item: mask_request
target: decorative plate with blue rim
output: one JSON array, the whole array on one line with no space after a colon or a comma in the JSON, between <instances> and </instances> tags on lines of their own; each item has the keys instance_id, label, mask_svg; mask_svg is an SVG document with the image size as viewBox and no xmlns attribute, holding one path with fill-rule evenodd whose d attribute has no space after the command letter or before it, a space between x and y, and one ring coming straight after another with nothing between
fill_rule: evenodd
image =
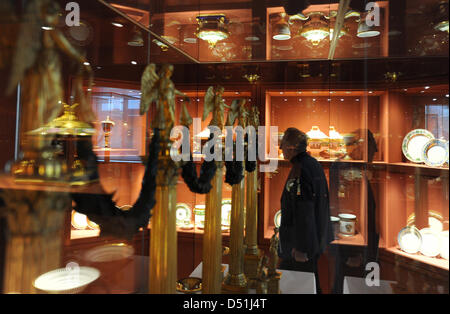
<instances>
[{"instance_id":1,"label":"decorative plate with blue rim","mask_svg":"<svg viewBox=\"0 0 450 314\"><path fill-rule=\"evenodd\" d=\"M447 162L449 157L449 145L447 141L438 139L433 139L424 146L422 159L423 158L426 165L431 166L441 166Z\"/></svg>"},{"instance_id":2,"label":"decorative plate with blue rim","mask_svg":"<svg viewBox=\"0 0 450 314\"><path fill-rule=\"evenodd\" d=\"M411 161L415 163L419 163L424 162L423 155L423 150L425 146L429 141L434 139L434 135L427 130L423 129L415 129L408 133L403 140L402 147L402 151L406 158Z\"/></svg>"}]
</instances>

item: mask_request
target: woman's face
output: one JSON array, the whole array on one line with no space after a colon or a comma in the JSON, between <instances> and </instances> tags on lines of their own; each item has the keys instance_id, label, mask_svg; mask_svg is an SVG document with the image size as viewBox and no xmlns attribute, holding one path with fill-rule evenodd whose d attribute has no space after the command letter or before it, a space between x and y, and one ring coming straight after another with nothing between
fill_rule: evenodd
<instances>
[{"instance_id":1,"label":"woman's face","mask_svg":"<svg viewBox=\"0 0 450 314\"><path fill-rule=\"evenodd\" d=\"M283 153L284 158L289 161L296 155L297 151L295 148L296 147L291 146L286 143L282 141L280 145L280 147Z\"/></svg>"}]
</instances>

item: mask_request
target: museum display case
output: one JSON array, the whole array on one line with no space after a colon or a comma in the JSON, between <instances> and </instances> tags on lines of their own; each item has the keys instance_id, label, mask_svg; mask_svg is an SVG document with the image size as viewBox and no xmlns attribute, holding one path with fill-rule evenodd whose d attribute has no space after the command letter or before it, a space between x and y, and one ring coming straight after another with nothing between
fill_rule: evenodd
<instances>
[{"instance_id":1,"label":"museum display case","mask_svg":"<svg viewBox=\"0 0 450 314\"><path fill-rule=\"evenodd\" d=\"M203 291L213 291L206 275L236 280L234 288L241 288L240 267L244 268L252 290L264 291L263 274L271 270L263 256L275 264L274 243L281 224L281 196L293 164L284 157L280 144L286 129L296 127L308 136L307 153L318 161L327 178L330 221L335 237L317 262L323 293L377 293L363 284L349 285L365 278L367 261L379 263L382 293L448 293L449 163L448 0L405 0L369 2L369 8L364 1L313 1L291 13L286 1L227 0L207 1L116 1L110 0L80 1L80 26L68 24L66 1L51 1L59 6L57 24L42 24L31 25L22 21L33 0L18 4L8 0L0 10L1 21L11 31L1 36L0 69L6 79L0 83L0 169L0 284L1 293L173 293L179 284L178 293L198 289L198 282L190 279L203 270ZM208 126L235 115L238 126L245 124L238 107L259 110L259 124L266 132L258 141L266 145L258 154L257 169L250 173L244 161L242 184L229 184L232 166L224 161L207 164L203 149L211 136ZM43 51L59 51L60 60L56 64L40 62L29 54L28 70L17 66L17 59L31 45L30 28L55 46L36 45ZM170 147L179 139L165 130L169 124L187 126L192 164L170 161ZM199 177L209 173L215 166L209 193L195 191L186 178L187 167ZM79 285L66 290L52 286L51 281L67 277L73 268L81 272ZM55 80L48 86L40 83L50 72ZM219 258L220 269L204 270L214 263L213 256ZM266 289L279 292L276 279ZM283 283L272 265L271 276ZM159 267L166 269L167 277L159 277ZM242 238L235 236L242 219ZM277 165L271 171L262 171L267 164ZM225 277L224 263L234 278ZM261 277L247 275L257 268ZM241 211L232 211L238 202L242 202ZM149 106L143 111L143 103L149 99ZM215 205L219 217L210 212ZM225 143L226 131L219 139Z\"/></svg>"}]
</instances>

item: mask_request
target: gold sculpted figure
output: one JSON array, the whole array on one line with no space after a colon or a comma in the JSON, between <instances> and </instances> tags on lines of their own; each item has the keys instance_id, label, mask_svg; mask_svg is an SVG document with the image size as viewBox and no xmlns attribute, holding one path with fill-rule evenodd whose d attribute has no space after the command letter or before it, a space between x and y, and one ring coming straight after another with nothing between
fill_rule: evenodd
<instances>
[{"instance_id":1,"label":"gold sculpted figure","mask_svg":"<svg viewBox=\"0 0 450 314\"><path fill-rule=\"evenodd\" d=\"M255 127L257 131L260 121L259 118L260 113L257 106L252 106L248 114L247 125L251 125Z\"/></svg>"},{"instance_id":2,"label":"gold sculpted figure","mask_svg":"<svg viewBox=\"0 0 450 314\"><path fill-rule=\"evenodd\" d=\"M29 131L45 124L57 117L62 110L63 94L63 83L61 75L60 51L76 62L78 70L74 83L74 102L80 103L78 116L82 121L90 123L94 120L94 114L83 92L82 84L84 72L88 74L90 85L92 81L92 71L88 62L69 42L57 27L60 9L58 4L53 0L30 0L27 6L17 43L17 48L13 60L13 69L7 90L8 94L12 92L20 81L22 85L22 101L24 113L22 126L24 131Z\"/></svg>"},{"instance_id":3,"label":"gold sculpted figure","mask_svg":"<svg viewBox=\"0 0 450 314\"><path fill-rule=\"evenodd\" d=\"M270 243L270 247L269 249L271 257L269 267L269 276L275 275L277 274L276 269L278 265L278 246L279 248L278 228L274 228L274 234L271 238Z\"/></svg>"},{"instance_id":4,"label":"gold sculpted figure","mask_svg":"<svg viewBox=\"0 0 450 314\"><path fill-rule=\"evenodd\" d=\"M205 95L204 102L204 108L202 120L204 121L212 111L212 119L209 125L212 126L216 126L222 130L224 126L224 111L225 107L229 108L225 103L222 97L224 90L223 86L218 86L215 88L212 86L208 88L208 89Z\"/></svg>"},{"instance_id":5,"label":"gold sculpted figure","mask_svg":"<svg viewBox=\"0 0 450 314\"><path fill-rule=\"evenodd\" d=\"M244 129L248 124L248 116L249 114L247 109L245 105L246 103L246 99L242 98L241 99L237 99L233 100L230 109L228 113L226 125L229 126L233 126L236 120L238 120L238 125L242 126Z\"/></svg>"},{"instance_id":6,"label":"gold sculpted figure","mask_svg":"<svg viewBox=\"0 0 450 314\"><path fill-rule=\"evenodd\" d=\"M258 263L257 272L257 276L256 293L259 294L267 294L268 292L268 273L267 266L269 261L268 257L264 255L260 259Z\"/></svg>"},{"instance_id":7,"label":"gold sculpted figure","mask_svg":"<svg viewBox=\"0 0 450 314\"><path fill-rule=\"evenodd\" d=\"M165 133L169 134L171 129L175 124L175 97L179 95L184 97L184 100L189 101L186 95L176 89L171 79L173 71L173 65L165 64L161 68L158 74L156 71L156 64L149 64L144 71L141 80L141 91L140 114L143 115L149 110L151 103L156 102L156 114L150 127L168 131ZM192 120L187 110L185 103L183 105L180 121L183 125L189 124Z\"/></svg>"},{"instance_id":8,"label":"gold sculpted figure","mask_svg":"<svg viewBox=\"0 0 450 314\"><path fill-rule=\"evenodd\" d=\"M180 124L187 127L192 124L192 118L189 113L185 104L186 102L190 104L190 98L188 97L184 97L184 102L181 110L180 117Z\"/></svg>"}]
</instances>

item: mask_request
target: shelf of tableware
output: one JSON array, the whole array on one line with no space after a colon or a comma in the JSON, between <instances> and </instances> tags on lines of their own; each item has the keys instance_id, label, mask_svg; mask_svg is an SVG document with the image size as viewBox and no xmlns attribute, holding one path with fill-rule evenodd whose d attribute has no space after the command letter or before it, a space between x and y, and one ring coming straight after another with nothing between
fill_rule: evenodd
<instances>
[{"instance_id":1,"label":"shelf of tableware","mask_svg":"<svg viewBox=\"0 0 450 314\"><path fill-rule=\"evenodd\" d=\"M334 241L335 244L352 245L364 245L366 237L366 229L365 212L359 209L365 207L365 199L360 196L362 191L367 188L364 183L358 180L350 183L346 186L346 197L339 198L340 208L336 208L331 211L331 216L336 216L340 213L355 214L358 218L356 224L356 233L354 236L342 237ZM286 179L290 169L290 162L283 160L279 166L276 173L268 173L264 174L263 210L264 237L267 241L273 234L275 213L279 210L281 194ZM328 183L329 181L330 162L325 162L320 161L323 167ZM361 162L353 161L349 162L353 164L362 164ZM269 210L272 208L276 208L276 210ZM346 208L346 210L341 209Z\"/></svg>"},{"instance_id":2,"label":"shelf of tableware","mask_svg":"<svg viewBox=\"0 0 450 314\"><path fill-rule=\"evenodd\" d=\"M363 160L332 159L316 158L320 164L324 167L328 167L334 163L338 162L364 166L369 167L381 167L388 168L394 170L394 168L397 172L414 173L416 169L422 169L421 171L430 175L434 174L437 175L448 172L449 168L447 164L440 166L429 166L425 164L416 163L410 162L402 162L392 163L381 161L374 161L370 163ZM282 165L287 165L291 163L283 158L276 158L266 157L267 162L271 160L275 160Z\"/></svg>"},{"instance_id":3,"label":"shelf of tableware","mask_svg":"<svg viewBox=\"0 0 450 314\"><path fill-rule=\"evenodd\" d=\"M369 127L374 134L376 141L379 142L381 137L380 114L381 98L384 93L383 91L341 90L303 89L266 89L265 94L265 124L278 126L278 132L284 132L287 127L295 127L305 132L309 131L316 125L323 133L328 134L328 126L334 126L341 136L359 129L364 129ZM357 215L356 235L338 239L333 243L347 245L363 245L367 242L366 227L365 198L359 196L366 194L366 187L363 180L358 180L347 185L346 196L339 198L339 208L334 207L331 216L336 216L340 213L348 213ZM281 158L273 157L268 159L276 159L279 164L278 172L283 173L283 178L277 178L270 174L264 175L264 195L260 201L264 206L263 212L264 220L263 224L264 236L266 240L272 236L274 225L273 218L280 205L279 201L290 166L290 162ZM328 182L330 169L339 158L323 158L315 152L311 153L320 163L324 169ZM364 169L365 160L341 159L345 156L341 154L339 160L346 165ZM382 154L376 153L375 160L382 160ZM360 157L366 159L368 153L364 151ZM273 155L268 152L269 157Z\"/></svg>"},{"instance_id":4,"label":"shelf of tableware","mask_svg":"<svg viewBox=\"0 0 450 314\"><path fill-rule=\"evenodd\" d=\"M449 260L439 257L430 257L423 255L419 253L414 254L410 254L403 251L397 246L396 247L392 247L386 248L387 251L395 254L400 255L406 258L427 264L449 271Z\"/></svg>"},{"instance_id":5,"label":"shelf of tableware","mask_svg":"<svg viewBox=\"0 0 450 314\"><path fill-rule=\"evenodd\" d=\"M115 193L113 198L118 206L134 204L138 197L145 168L142 163L128 163L118 162L116 163L99 163L99 168L100 182L97 188L97 192L102 193ZM180 175L177 186L177 203L185 203L190 207L192 214L191 220L194 224L194 209L196 205L205 204L205 195L196 194L190 191ZM78 239L88 237L94 237L99 235L98 230L76 230L72 228L70 239ZM223 183L222 195L224 199L231 199L231 187L227 184ZM177 231L182 232L199 234L204 232L196 225L194 229L188 230L181 228L177 228ZM88 190L93 194L95 189L86 188L76 188L82 191ZM200 168L200 163L196 163L197 167Z\"/></svg>"},{"instance_id":6,"label":"shelf of tableware","mask_svg":"<svg viewBox=\"0 0 450 314\"><path fill-rule=\"evenodd\" d=\"M145 168L141 161L146 157L137 155L129 154L122 149L113 149L109 150L97 149L102 151L101 155L95 150L98 155L100 180L103 187L108 193L115 193L114 196L117 206L129 205L134 203L138 197ZM205 121L201 121L203 113L203 107L205 92L209 86L204 86L201 90L198 85L181 87L183 91L190 99L190 103L186 106L191 117L200 119L200 131L204 130L207 126L212 118L211 113ZM177 189L177 203L184 203L188 205L192 212L191 222L194 223L194 209L196 205L205 204L205 196L190 192L180 175L178 182ZM223 95L224 100L227 105L231 104L232 100L244 97L251 103L251 92L243 90L239 88L227 87ZM71 230L71 239L79 239L99 236L99 232L95 230ZM197 226L188 230L177 226L177 231L180 233L196 235L203 234L203 230ZM177 124L184 99L181 97L176 97L175 115ZM231 199L231 187L227 184L223 183L223 188L222 193L223 199ZM189 127L191 151L193 146L193 124ZM155 108L153 104L149 111L149 117L153 116ZM202 161L197 161L196 164L199 170ZM230 233L225 231L221 234L226 235ZM136 126L140 129L140 124Z\"/></svg>"},{"instance_id":7,"label":"shelf of tableware","mask_svg":"<svg viewBox=\"0 0 450 314\"><path fill-rule=\"evenodd\" d=\"M443 221L448 221L448 191L428 185L429 179L445 185L448 180L448 163L438 167L407 161L402 152L402 140L411 129L425 128L424 104L443 103L448 109L448 85L433 85L425 88L425 84L416 84L415 86L393 90L354 91L336 90L290 90L282 89L266 91L265 114L265 124L285 128L293 126L307 132L314 125L318 125L325 134L329 125L334 125L341 134L360 128L368 128L373 132L378 148L373 162L367 163L367 146L364 152L364 160L351 160L341 159L339 162L368 171L377 171L375 186L376 207L380 217L380 246L396 253L397 234L407 223L407 215L416 212L423 227L427 226L426 215L428 208L424 200L429 199L430 205L438 208L443 217ZM259 203L264 205L262 212L264 219L262 227L265 241L273 235L273 217L279 206L279 200L284 183L284 179L276 184L270 184L273 174L265 174L263 194ZM399 200L404 193L405 185L403 181L406 176L410 179L413 185L418 181L420 194L412 204L401 204ZM334 241L340 244L364 245L366 237L365 232L365 210L359 210L360 220L364 221L359 227L361 231L354 236ZM318 114L319 118L314 120L310 113L314 108L313 104L318 103L319 97L324 97L331 104ZM425 263L440 265L448 268L448 263L438 258L428 258L419 254L410 257ZM360 107L354 104L354 112L348 113L348 106L338 110L332 106L339 107L339 101L345 106L348 96L360 98ZM337 160L317 157L327 176L330 169ZM290 167L290 163L282 158L272 157L277 160L281 169ZM359 201L361 208L365 208L367 202L363 196ZM276 206L272 205L269 199L276 195ZM271 111L274 104L278 107L275 114ZM417 111L422 112L419 120L416 116ZM361 184L361 195L366 195ZM427 194L435 195L428 199ZM378 97L378 101L369 100ZM339 126L335 121L342 122ZM296 113L299 109L303 112ZM315 102L310 101L315 98ZM444 227L448 231L448 226Z\"/></svg>"},{"instance_id":8,"label":"shelf of tableware","mask_svg":"<svg viewBox=\"0 0 450 314\"><path fill-rule=\"evenodd\" d=\"M100 235L100 230L87 229L81 230L73 229L71 230L70 239L73 240L97 237ZM188 229L181 227L177 226L176 230L180 233L192 234L196 234L201 235L204 233L203 228L194 227L190 229ZM222 235L229 235L229 229L226 230L228 231L224 231L223 230ZM151 221L148 226L148 230L151 230Z\"/></svg>"},{"instance_id":9,"label":"shelf of tableware","mask_svg":"<svg viewBox=\"0 0 450 314\"><path fill-rule=\"evenodd\" d=\"M385 179L382 185L381 228L382 245L390 251L421 262L437 266L448 270L448 261L438 257L433 258L424 256L420 254L408 254L400 251L397 242L397 237L400 230L406 226L411 215L415 215L414 223L419 230L428 226L428 217L433 213L437 214L441 219L443 230L448 230L449 211L448 202L448 164L438 167L433 167L420 163L412 163L405 158L402 151L402 142L405 135L414 129L423 129L427 127L425 111L426 105L439 104L448 111L448 85L431 85L421 84L414 87L403 88L399 90L390 91L386 96L388 103L383 115L384 119L385 134L390 136L383 147L386 164L382 165L385 171ZM441 125L435 125L435 129L428 129L438 138L437 130L441 129L446 130L448 137L448 118L441 112L440 120Z\"/></svg>"}]
</instances>

